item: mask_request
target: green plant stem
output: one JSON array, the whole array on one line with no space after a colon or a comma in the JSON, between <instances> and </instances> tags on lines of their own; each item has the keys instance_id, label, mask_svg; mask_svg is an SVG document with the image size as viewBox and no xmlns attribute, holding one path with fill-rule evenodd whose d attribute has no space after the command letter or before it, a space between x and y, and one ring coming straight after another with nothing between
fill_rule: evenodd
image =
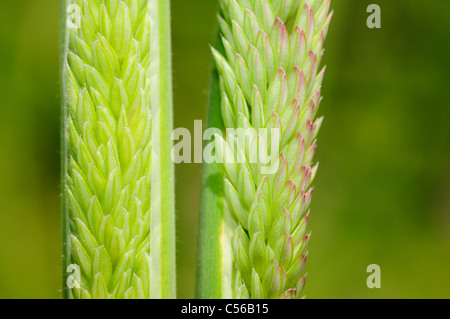
<instances>
[{"instance_id":1,"label":"green plant stem","mask_svg":"<svg viewBox=\"0 0 450 319\"><path fill-rule=\"evenodd\" d=\"M70 233L69 224L69 212L64 187L63 186L61 192L62 232L62 279L63 283L62 296L63 299L68 299L70 295L66 285L68 274L66 270L70 262L70 241L69 237ZM61 163L60 176L61 185L65 185L66 180L67 160L67 141L66 137L67 117L66 88L65 81L61 81L60 90L61 105L62 105L60 117L61 122L60 129L60 138L61 152L60 157ZM61 16L60 53L60 79L65 79L65 62L67 58L68 48L68 36L67 29L64 25L67 18L66 12L67 0L61 0L61 7L60 12Z\"/></svg>"},{"instance_id":2,"label":"green plant stem","mask_svg":"<svg viewBox=\"0 0 450 319\"><path fill-rule=\"evenodd\" d=\"M220 238L223 227L223 173L220 164L214 163L210 164L204 163L202 171L202 185L198 241L197 281L196 286L196 297L202 299L210 298L214 299L218 299L222 298L222 269L221 265L222 255L222 248L220 242ZM212 72L211 91L208 114L208 127L221 127L222 123L220 107L219 76L215 67Z\"/></svg>"},{"instance_id":3,"label":"green plant stem","mask_svg":"<svg viewBox=\"0 0 450 319\"><path fill-rule=\"evenodd\" d=\"M226 228L226 220L224 212L224 173L220 163L203 163L199 226L197 250L198 250L197 261L196 297L200 299L218 299L229 298L232 292L228 292L230 285L226 283L231 277L231 268L226 266L227 261L230 261L224 245L224 239L227 235ZM223 129L223 122L221 112L221 105L219 79L218 71L215 64L212 66L210 90L207 125L211 128ZM218 36L215 45L221 52L223 48Z\"/></svg>"},{"instance_id":4,"label":"green plant stem","mask_svg":"<svg viewBox=\"0 0 450 319\"><path fill-rule=\"evenodd\" d=\"M170 0L150 0L150 10L153 23L151 27L151 42L150 55L151 61L158 62L153 64L151 72L154 78L151 88L152 122L153 147L152 152L152 182L151 195L152 199L151 210L150 267L151 284L150 293L150 298L175 298L176 294L175 281L175 227L174 204L174 169L171 154L172 143L171 136L173 125L172 76L170 30Z\"/></svg>"}]
</instances>

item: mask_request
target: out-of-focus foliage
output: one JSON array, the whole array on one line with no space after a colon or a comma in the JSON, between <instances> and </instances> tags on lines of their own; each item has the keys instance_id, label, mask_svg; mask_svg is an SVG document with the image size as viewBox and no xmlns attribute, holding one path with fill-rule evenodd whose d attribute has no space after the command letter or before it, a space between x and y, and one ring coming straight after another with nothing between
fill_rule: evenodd
<instances>
[{"instance_id":1,"label":"out-of-focus foliage","mask_svg":"<svg viewBox=\"0 0 450 319\"><path fill-rule=\"evenodd\" d=\"M335 0L332 4L335 13L326 44L326 52L323 63L328 66L323 86L324 99L319 114L325 116L316 157L321 164L316 180L310 227L312 231L307 268L308 280L304 293L310 298L450 297L450 157L450 41L449 0L389 0ZM59 187L59 1L55 0L0 1L0 298L59 298L61 285ZM209 74L212 61L208 45L214 41L216 29L216 0L172 0L172 9L175 106L175 126L193 130L195 119L205 119ZM178 297L194 297L196 235L201 165L196 164L177 165ZM382 11L382 29L368 30L366 8L371 3L379 3ZM381 266L381 289L369 290L366 285L366 266L374 263Z\"/></svg>"}]
</instances>

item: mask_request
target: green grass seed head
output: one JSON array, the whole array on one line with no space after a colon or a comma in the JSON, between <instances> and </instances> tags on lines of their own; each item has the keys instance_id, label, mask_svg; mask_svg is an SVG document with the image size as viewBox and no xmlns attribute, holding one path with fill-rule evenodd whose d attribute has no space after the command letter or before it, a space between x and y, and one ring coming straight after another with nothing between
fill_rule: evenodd
<instances>
[{"instance_id":1,"label":"green grass seed head","mask_svg":"<svg viewBox=\"0 0 450 319\"><path fill-rule=\"evenodd\" d=\"M70 3L77 5L81 14L79 28L69 28L69 47L64 67L67 109L66 120L67 160L65 176L65 196L68 202L70 226L70 262L79 267L81 275L72 292L73 298L148 298L150 282L149 267L149 255L151 167L151 126L149 56L150 28L149 5L147 0L101 1L75 0Z\"/></svg>"},{"instance_id":2,"label":"green grass seed head","mask_svg":"<svg viewBox=\"0 0 450 319\"><path fill-rule=\"evenodd\" d=\"M238 225L234 234L232 244L234 277L233 298L300 298L306 277L303 273L307 255L307 246L310 236L307 232L308 211L312 193L311 185L318 167L312 163L316 146L315 139L322 122L316 115L321 99L320 91L324 70L318 71L323 51L323 45L331 18L329 12L330 0L221 0L219 21L223 48L223 53L213 49L213 53L220 76L222 115L225 126L229 128L253 128L254 139L258 138L257 128L274 128L280 130L278 171L274 174L262 174L258 165L249 161L250 151L244 150L246 162L241 163L236 155L234 162L225 164L225 193L230 211ZM235 139L226 138L229 150L237 146ZM273 147L268 139L267 148Z\"/></svg>"}]
</instances>

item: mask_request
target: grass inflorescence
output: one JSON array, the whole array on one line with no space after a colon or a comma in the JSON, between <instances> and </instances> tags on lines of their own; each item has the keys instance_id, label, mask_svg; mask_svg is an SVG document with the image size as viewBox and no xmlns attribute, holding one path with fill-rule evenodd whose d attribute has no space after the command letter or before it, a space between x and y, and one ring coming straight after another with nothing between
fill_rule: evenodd
<instances>
[{"instance_id":1,"label":"grass inflorescence","mask_svg":"<svg viewBox=\"0 0 450 319\"><path fill-rule=\"evenodd\" d=\"M147 298L157 295L151 292L160 289L160 274L151 274L152 259L162 259L161 255L155 256L150 252L152 227L152 179L153 161L152 157L153 137L152 87L160 88L159 73L152 78L152 67L151 41L159 41L158 37L152 35L152 14L162 14L151 10L151 6L159 8L159 2L152 0L74 0L66 2L63 10L72 7L73 20L72 27L65 25L63 60L64 129L65 153L63 158L65 191L63 205L65 209L65 251L66 267L70 264L76 265L78 269L72 279L74 287L65 287L66 297L81 298ZM171 110L170 98L167 103L159 107ZM157 278L154 283L151 276ZM171 213L169 206L166 213Z\"/></svg>"},{"instance_id":2,"label":"grass inflorescence","mask_svg":"<svg viewBox=\"0 0 450 319\"><path fill-rule=\"evenodd\" d=\"M201 231L221 244L222 255L210 259L210 264L204 265L199 260L199 273L205 272L207 267L222 269L214 282L200 281L199 291L214 286L215 297L252 298L300 298L306 277L303 272L307 256L309 206L312 193L311 185L318 167L313 161L316 145L315 140L322 122L316 115L321 99L321 87L324 71L319 69L324 43L331 17L329 13L330 0L221 0L219 20L220 30L220 43L213 52L219 79L210 112L221 118L223 127L245 129L258 149L279 149L277 170L273 175L260 170L261 165L250 161L254 149L242 147L237 139L231 136L216 140L225 157L233 159L222 165L223 183L222 193L215 196L218 203L224 198L224 213L211 216L211 212L203 209L201 218L211 224L222 225L213 232L203 229ZM258 129L274 129L280 133L280 140L261 140ZM206 191L203 200L215 198ZM206 170L211 170L217 177L217 170L206 165ZM206 172L205 179L210 177Z\"/></svg>"}]
</instances>

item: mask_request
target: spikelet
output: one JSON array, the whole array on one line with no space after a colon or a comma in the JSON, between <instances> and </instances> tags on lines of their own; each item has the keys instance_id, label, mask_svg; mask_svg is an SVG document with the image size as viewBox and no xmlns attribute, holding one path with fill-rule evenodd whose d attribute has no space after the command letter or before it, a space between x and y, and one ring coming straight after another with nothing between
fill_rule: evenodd
<instances>
[{"instance_id":1,"label":"spikelet","mask_svg":"<svg viewBox=\"0 0 450 319\"><path fill-rule=\"evenodd\" d=\"M224 139L217 137L217 143L223 151L222 159L232 158L223 165L226 177L224 183L228 207L237 225L232 238L233 266L233 298L300 298L306 277L303 272L307 256L307 246L310 236L307 229L310 202L312 193L311 185L317 170L317 165L313 165L313 158L316 147L315 139L322 122L316 115L321 99L321 85L325 69L319 72L324 42L331 18L329 12L330 0L221 0L219 20L223 50L212 49L220 78L222 120L226 128L240 128L248 130L250 138L249 144L240 144L234 136L227 135ZM261 165L249 160L255 149L247 146L253 144L258 140L257 153L263 146L266 151L275 147L279 149L277 166L274 174L262 172ZM262 139L258 133L260 128L277 129L280 133L280 140Z\"/></svg>"},{"instance_id":2,"label":"spikelet","mask_svg":"<svg viewBox=\"0 0 450 319\"><path fill-rule=\"evenodd\" d=\"M78 266L81 274L72 290L72 298L148 298L150 285L149 264L151 161L151 125L149 59L150 21L148 0L74 0L67 3L77 5L81 14L79 28L68 29L69 48L63 69L67 110L65 125L65 138L67 142L67 157L65 177L65 195L69 212L70 232L70 262Z\"/></svg>"}]
</instances>

